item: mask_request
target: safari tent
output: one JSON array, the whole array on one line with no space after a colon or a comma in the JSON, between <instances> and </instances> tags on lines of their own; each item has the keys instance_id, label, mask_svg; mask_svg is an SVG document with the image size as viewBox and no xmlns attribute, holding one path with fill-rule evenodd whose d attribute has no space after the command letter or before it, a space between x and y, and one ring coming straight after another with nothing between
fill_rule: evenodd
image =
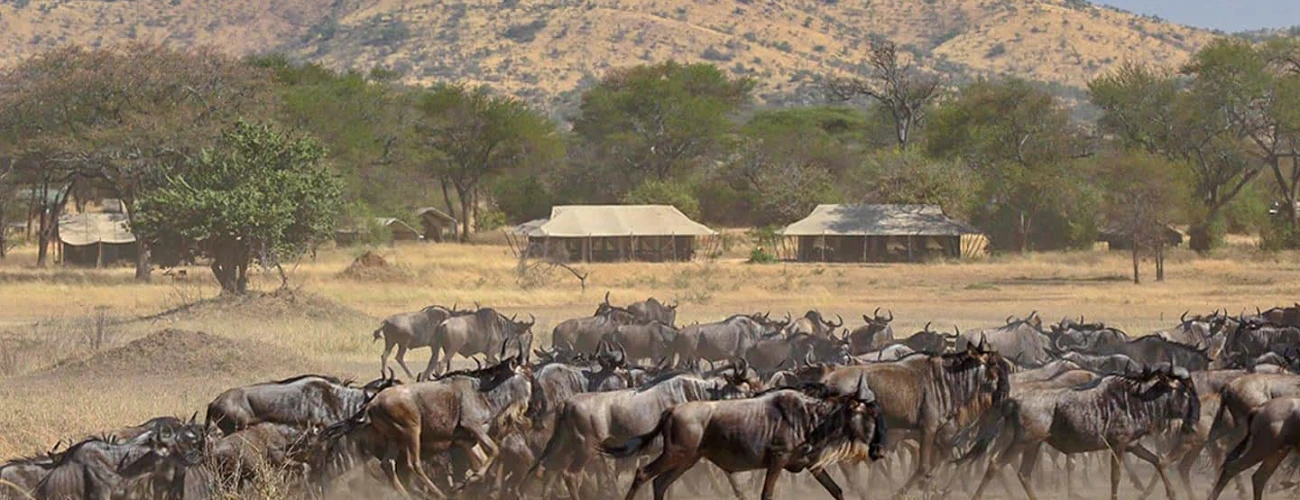
<instances>
[{"instance_id":1,"label":"safari tent","mask_svg":"<svg viewBox=\"0 0 1300 500\"><path fill-rule=\"evenodd\" d=\"M453 217L439 209L434 207L424 207L416 209L416 214L424 231L423 234L425 241L441 242L446 238L454 238L456 234L458 221Z\"/></svg>"},{"instance_id":2,"label":"safari tent","mask_svg":"<svg viewBox=\"0 0 1300 500\"><path fill-rule=\"evenodd\" d=\"M550 218L526 223L506 233L515 243L517 250L533 258L545 257L562 262L581 261L592 262L635 261L655 262L692 260L700 251L705 251L715 245L717 232L690 219L673 206L663 205L572 205L553 207Z\"/></svg>"},{"instance_id":3,"label":"safari tent","mask_svg":"<svg viewBox=\"0 0 1300 500\"><path fill-rule=\"evenodd\" d=\"M137 247L136 240L129 228L127 215L119 211L115 213L85 213L64 215L60 217L58 232L63 264L68 265L88 267L101 267L122 261L133 262L136 257Z\"/></svg>"},{"instance_id":4,"label":"safari tent","mask_svg":"<svg viewBox=\"0 0 1300 500\"><path fill-rule=\"evenodd\" d=\"M810 262L917 262L935 258L969 258L987 255L988 239L976 228L947 216L940 207L932 205L849 205L826 204L817 206L810 215L788 226L778 233L784 237L777 254L783 259Z\"/></svg>"},{"instance_id":5,"label":"safari tent","mask_svg":"<svg viewBox=\"0 0 1300 500\"><path fill-rule=\"evenodd\" d=\"M374 228L387 228L388 242L407 241L415 241L423 238L419 231L405 222L397 218L377 217L369 220L369 226L365 219L354 219L335 231L335 243L341 246L354 244L363 239Z\"/></svg>"}]
</instances>

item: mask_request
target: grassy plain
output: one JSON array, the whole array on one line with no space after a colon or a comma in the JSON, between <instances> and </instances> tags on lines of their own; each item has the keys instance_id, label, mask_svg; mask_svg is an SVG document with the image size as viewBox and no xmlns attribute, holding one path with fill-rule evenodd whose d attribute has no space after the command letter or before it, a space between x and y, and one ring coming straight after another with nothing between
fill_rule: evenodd
<instances>
[{"instance_id":1,"label":"grassy plain","mask_svg":"<svg viewBox=\"0 0 1300 500\"><path fill-rule=\"evenodd\" d=\"M585 292L566 270L521 272L508 247L489 243L470 246L413 244L376 249L391 265L351 276L343 273L360 250L330 249L291 270L294 293L237 300L216 300L217 290L205 268L190 268L182 279L158 275L152 284L135 283L130 269L82 270L33 268L34 252L22 247L0 266L0 458L46 449L57 441L136 423L157 415L190 415L224 388L310 371L373 379L381 346L370 338L381 317L434 303L487 304L510 313L536 313L539 345L549 345L550 328L563 319L590 314L607 289L617 304L652 296L680 302L679 323L714 320L735 312L767 311L798 314L810 308L843 315L847 325L861 324L860 315L880 306L894 311L897 332L913 332L930 320L940 330L1000 325L1005 317L1039 311L1049 320L1082 314L1134 332L1149 332L1171 325L1184 310L1206 311L1224 307L1232 312L1295 302L1300 296L1300 253L1262 254L1242 244L1206 258L1178 252L1169 257L1167 281L1133 285L1129 260L1122 253L1086 252L997 257L982 261L879 265L747 264L729 257L709 262L670 264L621 263L577 266L589 275ZM274 273L259 273L254 280L258 290L271 291L279 285ZM156 334L165 328L207 332L210 336ZM424 365L428 350L411 354L412 368Z\"/></svg>"}]
</instances>

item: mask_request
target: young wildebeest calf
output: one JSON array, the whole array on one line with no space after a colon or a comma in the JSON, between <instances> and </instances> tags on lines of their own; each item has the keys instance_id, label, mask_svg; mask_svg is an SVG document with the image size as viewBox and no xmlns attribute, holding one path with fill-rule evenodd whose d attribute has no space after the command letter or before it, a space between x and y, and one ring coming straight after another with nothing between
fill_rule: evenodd
<instances>
[{"instance_id":1,"label":"young wildebeest calf","mask_svg":"<svg viewBox=\"0 0 1300 500\"><path fill-rule=\"evenodd\" d=\"M989 465L973 497L979 499L990 480L1017 456L1022 457L1018 477L1031 500L1037 498L1028 479L1044 442L1066 455L1111 450L1111 499L1117 499L1122 460L1126 452L1132 451L1141 459L1155 465L1171 499L1175 497L1162 462L1138 441L1162 428L1169 420L1182 419L1183 432L1193 432L1200 415L1199 398L1187 372L1181 369L1148 371L1136 376L1112 375L1075 388L1030 391L1012 396L1003 407L1002 416L1011 431L1010 441ZM972 448L972 455L977 456L988 449L1000 425L996 422L986 428Z\"/></svg>"},{"instance_id":2,"label":"young wildebeest calf","mask_svg":"<svg viewBox=\"0 0 1300 500\"><path fill-rule=\"evenodd\" d=\"M779 389L745 400L687 402L664 412L654 430L621 443L613 441L602 444L602 451L617 458L631 457L639 453L658 437L662 437L663 451L652 463L638 469L625 499L634 500L639 487L653 479L655 499L662 500L671 484L702 459L707 459L725 471L738 498L742 496L731 473L764 469L766 473L761 499L773 499L775 483L783 469L794 473L808 469L835 499L842 500L842 491L824 468L842 460L878 459L883 457L884 430L879 404L861 376L857 390L847 395L821 384L814 383L795 389Z\"/></svg>"}]
</instances>

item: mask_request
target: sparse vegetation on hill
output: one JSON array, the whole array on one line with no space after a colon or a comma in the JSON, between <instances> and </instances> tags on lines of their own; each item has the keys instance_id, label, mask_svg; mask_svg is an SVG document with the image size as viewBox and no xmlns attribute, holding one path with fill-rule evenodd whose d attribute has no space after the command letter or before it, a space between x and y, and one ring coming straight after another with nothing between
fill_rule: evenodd
<instances>
[{"instance_id":1,"label":"sparse vegetation on hill","mask_svg":"<svg viewBox=\"0 0 1300 500\"><path fill-rule=\"evenodd\" d=\"M467 0L376 1L324 0L191 2L68 2L53 0L0 3L0 65L64 43L103 46L134 40L164 40L182 45L213 44L238 55L288 49L298 58L322 62L334 68L388 68L399 71L407 82L427 84L450 81L484 84L538 104L560 104L563 95L616 67L674 59L683 62L709 61L724 64L733 75L752 77L758 82L757 96L764 101L786 101L813 88L809 75L850 74L875 40L890 39L918 59L920 67L961 75L961 79L1010 74L1078 89L1123 61L1178 64L1211 39L1212 33L1074 0L876 0L868 3L818 0L801 0L682 3L669 0L593 0L578 2Z\"/></svg>"}]
</instances>

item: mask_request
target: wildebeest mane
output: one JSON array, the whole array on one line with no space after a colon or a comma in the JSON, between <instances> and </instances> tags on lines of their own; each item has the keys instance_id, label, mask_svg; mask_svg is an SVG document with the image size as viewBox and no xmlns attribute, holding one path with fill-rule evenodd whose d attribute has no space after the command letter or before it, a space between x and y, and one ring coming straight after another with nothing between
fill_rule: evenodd
<instances>
[{"instance_id":1,"label":"wildebeest mane","mask_svg":"<svg viewBox=\"0 0 1300 500\"><path fill-rule=\"evenodd\" d=\"M348 386L352 383L352 380L343 380L333 376L316 374L303 374L280 380L260 383L254 385L288 385L309 378L319 378L333 384Z\"/></svg>"}]
</instances>

